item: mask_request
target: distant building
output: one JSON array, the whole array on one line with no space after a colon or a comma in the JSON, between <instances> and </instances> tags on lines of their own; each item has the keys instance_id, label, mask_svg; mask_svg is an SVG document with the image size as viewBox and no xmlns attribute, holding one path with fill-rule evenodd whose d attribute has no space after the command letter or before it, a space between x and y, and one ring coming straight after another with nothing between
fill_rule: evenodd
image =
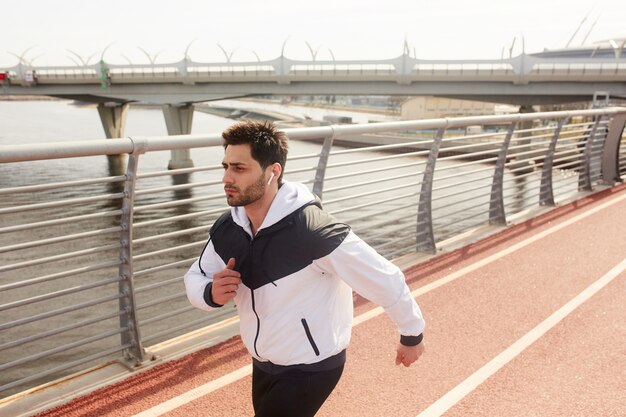
<instances>
[{"instance_id":1,"label":"distant building","mask_svg":"<svg viewBox=\"0 0 626 417\"><path fill-rule=\"evenodd\" d=\"M518 106L509 106L496 103L483 102L430 96L420 96L406 100L401 106L401 118L405 120L428 119L448 117L459 117L501 114L516 113L518 110Z\"/></svg>"}]
</instances>

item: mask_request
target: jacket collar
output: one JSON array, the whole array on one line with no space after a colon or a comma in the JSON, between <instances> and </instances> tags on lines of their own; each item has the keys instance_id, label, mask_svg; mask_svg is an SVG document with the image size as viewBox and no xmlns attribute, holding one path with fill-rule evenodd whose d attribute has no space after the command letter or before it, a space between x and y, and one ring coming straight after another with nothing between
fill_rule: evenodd
<instances>
[{"instance_id":1,"label":"jacket collar","mask_svg":"<svg viewBox=\"0 0 626 417\"><path fill-rule=\"evenodd\" d=\"M268 228L302 207L312 202L316 201L316 196L303 184L292 182L284 181L279 189L261 226L257 232L257 234L263 230ZM231 212L234 222L241 227L252 237L252 233L250 223L245 211L245 207L232 207Z\"/></svg>"}]
</instances>

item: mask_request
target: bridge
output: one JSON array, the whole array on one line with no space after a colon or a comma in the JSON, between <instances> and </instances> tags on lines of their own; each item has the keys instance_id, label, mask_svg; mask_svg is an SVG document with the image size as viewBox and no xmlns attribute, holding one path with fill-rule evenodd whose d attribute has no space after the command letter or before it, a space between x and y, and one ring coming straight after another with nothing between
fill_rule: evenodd
<instances>
[{"instance_id":1,"label":"bridge","mask_svg":"<svg viewBox=\"0 0 626 417\"><path fill-rule=\"evenodd\" d=\"M609 91L613 97L626 98L626 56L613 56L573 57L536 54L523 54L508 59L492 60L427 60L415 58L406 53L394 59L360 61L316 60L310 61L292 60L282 56L269 61L201 63L187 58L175 63L142 65L101 63L81 66L36 67L20 63L13 67L0 69L4 76L2 94L37 94L95 102L140 102L162 104L190 103L255 95L376 95L431 95L457 97L524 105L587 100L597 91Z\"/></svg>"},{"instance_id":2,"label":"bridge","mask_svg":"<svg viewBox=\"0 0 626 417\"><path fill-rule=\"evenodd\" d=\"M605 108L589 110L287 129L290 140L305 144L306 151L290 155L285 179L302 182L323 198L325 207L406 272L411 287L430 320L426 365L406 374L382 366L392 331L377 309L357 298L355 343L346 382L323 415L418 415L440 415L490 378L490 389L474 407L505 410L517 404L510 395L530 407L587 407L584 412L568 410L564 415L615 415L623 400L622 344L624 264L623 215L626 167L625 108ZM0 383L0 416L32 415L101 387L105 389L43 415L165 415L193 415L186 401L206 396L217 415L250 415L248 401L227 401L223 398L249 398L249 365L236 335L237 321L231 306L209 315L188 306L180 278L204 246L208 229L225 207L220 178L220 134L172 137L130 138L0 147L0 170L46 169L52 174L35 183L26 174L22 185L3 184L0 190L0 269L2 303ZM150 161L164 150L190 148L216 163L198 167L163 171ZM354 148L337 147L338 140L353 138L388 138L385 144ZM498 123L505 130L466 135L463 128ZM390 391L403 392L424 380L424 388L401 400ZM86 172L67 172L51 167L86 164ZM118 158L104 178L96 167ZM505 369L512 378L495 374L509 362L520 366ZM365 374L377 383L362 384ZM556 335L549 331L563 321ZM518 356L533 344L528 356ZM386 336L373 341L372 334Z\"/></svg>"}]
</instances>

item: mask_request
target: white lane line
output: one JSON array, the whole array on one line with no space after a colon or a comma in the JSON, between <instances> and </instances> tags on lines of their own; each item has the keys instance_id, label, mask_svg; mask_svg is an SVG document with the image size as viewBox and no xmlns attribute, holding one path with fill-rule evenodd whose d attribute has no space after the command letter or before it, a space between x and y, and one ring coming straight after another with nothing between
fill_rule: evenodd
<instances>
[{"instance_id":1,"label":"white lane line","mask_svg":"<svg viewBox=\"0 0 626 417\"><path fill-rule=\"evenodd\" d=\"M620 274L626 270L626 258L607 273L589 286L583 291L498 355L424 410L416 417L439 417L459 402L491 376L520 354L528 347L539 339L547 332L608 284Z\"/></svg>"},{"instance_id":2,"label":"white lane line","mask_svg":"<svg viewBox=\"0 0 626 417\"><path fill-rule=\"evenodd\" d=\"M440 287L503 257L516 251L538 240L596 213L601 210L626 199L626 194L599 205L587 211L507 248L502 251L492 255L451 274L441 278L431 283L412 291L411 294L414 298ZM176 408L228 385L251 374L251 366L247 365L239 369L169 400L133 416L134 417L158 417ZM381 307L377 307L354 318L353 325L355 326L376 317L384 312Z\"/></svg>"},{"instance_id":3,"label":"white lane line","mask_svg":"<svg viewBox=\"0 0 626 417\"><path fill-rule=\"evenodd\" d=\"M192 401L219 389L223 387L246 377L252 373L252 365L248 365L191 390L158 405L137 414L133 417L157 417L162 415Z\"/></svg>"}]
</instances>

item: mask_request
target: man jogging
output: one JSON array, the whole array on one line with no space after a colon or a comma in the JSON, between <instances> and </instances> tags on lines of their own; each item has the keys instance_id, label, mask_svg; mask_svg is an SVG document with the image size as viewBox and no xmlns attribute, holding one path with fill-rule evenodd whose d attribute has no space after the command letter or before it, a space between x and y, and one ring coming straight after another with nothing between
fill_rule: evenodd
<instances>
[{"instance_id":1,"label":"man jogging","mask_svg":"<svg viewBox=\"0 0 626 417\"><path fill-rule=\"evenodd\" d=\"M187 296L194 307L209 311L234 300L239 314L241 337L253 360L252 397L256 417L314 416L339 381L346 358L346 349L350 339L353 315L352 290L380 305L397 325L400 335L395 364L409 366L423 353L422 333L425 325L420 309L411 295L402 272L353 233L348 225L339 222L322 209L319 199L304 185L282 180L288 149L287 136L268 122L249 121L236 124L222 133L225 148L223 181L226 198L231 210L217 219L210 231L209 239L200 256L185 276Z\"/></svg>"}]
</instances>

